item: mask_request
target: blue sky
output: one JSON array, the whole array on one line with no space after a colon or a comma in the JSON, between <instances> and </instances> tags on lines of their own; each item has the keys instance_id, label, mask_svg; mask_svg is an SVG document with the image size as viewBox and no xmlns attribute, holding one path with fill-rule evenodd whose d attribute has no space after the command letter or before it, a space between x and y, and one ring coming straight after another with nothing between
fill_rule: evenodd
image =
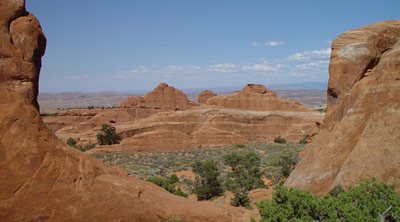
<instances>
[{"instance_id":1,"label":"blue sky","mask_svg":"<svg viewBox=\"0 0 400 222\"><path fill-rule=\"evenodd\" d=\"M26 9L38 17L48 41L46 53L43 59L40 83L40 92L59 92L78 91L82 92L147 90L156 87L161 81L181 89L211 87L238 86L248 83L273 84L304 82L326 82L328 78L328 69L331 41L345 31L383 20L399 19L400 0L371 1L367 0L292 0L271 1L205 0L118 0L114 1L96 0L27 0Z\"/></svg>"}]
</instances>

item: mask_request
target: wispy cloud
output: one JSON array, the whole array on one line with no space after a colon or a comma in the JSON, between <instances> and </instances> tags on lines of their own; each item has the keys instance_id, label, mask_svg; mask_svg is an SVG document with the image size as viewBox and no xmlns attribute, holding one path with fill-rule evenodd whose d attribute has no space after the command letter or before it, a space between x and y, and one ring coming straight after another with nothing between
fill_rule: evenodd
<instances>
[{"instance_id":1,"label":"wispy cloud","mask_svg":"<svg viewBox=\"0 0 400 222\"><path fill-rule=\"evenodd\" d=\"M305 51L300 53L296 53L286 58L289 60L302 61L309 61L315 59L324 59L329 58L331 53L331 49L329 48L326 49L309 51Z\"/></svg>"},{"instance_id":2,"label":"wispy cloud","mask_svg":"<svg viewBox=\"0 0 400 222\"><path fill-rule=\"evenodd\" d=\"M207 72L227 73L232 72L236 72L237 70L238 65L234 64L215 64L208 66L206 69Z\"/></svg>"},{"instance_id":3,"label":"wispy cloud","mask_svg":"<svg viewBox=\"0 0 400 222\"><path fill-rule=\"evenodd\" d=\"M277 46L282 45L285 43L282 41L272 41L263 43L252 42L252 46L258 47L269 46Z\"/></svg>"}]
</instances>

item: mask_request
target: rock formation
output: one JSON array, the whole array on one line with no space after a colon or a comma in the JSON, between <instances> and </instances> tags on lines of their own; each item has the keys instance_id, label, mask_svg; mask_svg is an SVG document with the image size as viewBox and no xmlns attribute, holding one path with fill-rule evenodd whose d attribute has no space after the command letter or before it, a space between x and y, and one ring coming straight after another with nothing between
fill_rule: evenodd
<instances>
[{"instance_id":1,"label":"rock formation","mask_svg":"<svg viewBox=\"0 0 400 222\"><path fill-rule=\"evenodd\" d=\"M292 101L277 97L274 91L267 90L264 85L254 84L248 84L240 91L235 92L234 94L223 96L216 96L211 98L207 101L207 105L215 107L234 109L244 110L263 111L287 111L291 112L296 111L305 112L312 111L304 107L298 102Z\"/></svg>"},{"instance_id":2,"label":"rock formation","mask_svg":"<svg viewBox=\"0 0 400 222\"><path fill-rule=\"evenodd\" d=\"M119 134L123 137L121 144L99 148L95 148L90 152L124 152L128 153L133 152L155 150L178 150L196 148L201 148L224 145L231 145L240 143L245 144L256 142L272 142L274 138L280 135L288 140L297 142L302 139L316 127L316 122L322 121L324 114L317 112L303 112L297 111L293 112L267 111L250 111L218 108L214 108L205 106L177 112L173 111L154 114L150 117L132 122L127 122L115 125ZM92 134L93 139L96 134Z\"/></svg>"},{"instance_id":3,"label":"rock formation","mask_svg":"<svg viewBox=\"0 0 400 222\"><path fill-rule=\"evenodd\" d=\"M326 117L320 131L307 148L307 153L287 180L285 185L311 191L322 196L338 184L345 187L357 185L362 181L373 178L395 184L399 189L400 183L400 77L400 20L381 22L346 32L338 37L332 44L332 52L329 69L330 75L328 86L328 103Z\"/></svg>"},{"instance_id":4,"label":"rock formation","mask_svg":"<svg viewBox=\"0 0 400 222\"><path fill-rule=\"evenodd\" d=\"M210 203L200 203L170 194L158 186L140 180L128 175L124 170L106 165L86 155L67 146L56 138L45 126L40 117L37 101L39 70L41 65L41 57L44 53L46 40L42 32L38 21L33 15L25 11L25 2L21 0L2 0L0 4L0 140L0 215L1 221L165 221L175 219L186 221L249 221L244 216L229 209L225 209Z\"/></svg>"},{"instance_id":5,"label":"rock formation","mask_svg":"<svg viewBox=\"0 0 400 222\"><path fill-rule=\"evenodd\" d=\"M133 117L137 119L144 118L156 113L160 112L165 111L186 110L197 105L197 104L190 102L185 94L181 91L172 87L165 83L160 83L157 88L145 95L145 97L143 98L139 96L129 97L123 102L120 103L118 107L128 109L128 111Z\"/></svg>"},{"instance_id":6,"label":"rock formation","mask_svg":"<svg viewBox=\"0 0 400 222\"><path fill-rule=\"evenodd\" d=\"M208 90L205 90L201 92L198 96L198 101L200 104L204 104L208 101L207 100L215 96L217 96L217 94L212 91Z\"/></svg>"}]
</instances>

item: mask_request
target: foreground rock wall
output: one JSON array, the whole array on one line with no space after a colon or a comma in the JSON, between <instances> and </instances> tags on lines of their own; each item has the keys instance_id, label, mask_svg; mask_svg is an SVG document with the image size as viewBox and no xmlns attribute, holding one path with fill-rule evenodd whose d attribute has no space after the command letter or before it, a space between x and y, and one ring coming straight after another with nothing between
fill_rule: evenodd
<instances>
[{"instance_id":1,"label":"foreground rock wall","mask_svg":"<svg viewBox=\"0 0 400 222\"><path fill-rule=\"evenodd\" d=\"M38 82L41 59L45 49L45 38L41 30L39 23L35 17L25 11L24 1L8 0L2 0L0 4L0 137L0 221L7 221L166 221L172 219L180 219L184 221L248 221L248 219L232 210L224 209L213 204L195 202L170 194L156 185L142 181L130 176L123 170L105 165L99 161L91 158L86 155L66 146L53 135L45 126L40 117L37 104Z\"/></svg>"},{"instance_id":2,"label":"foreground rock wall","mask_svg":"<svg viewBox=\"0 0 400 222\"><path fill-rule=\"evenodd\" d=\"M328 87L328 98L327 115L319 133L307 148L307 153L287 180L284 185L310 190L314 193L321 195L325 194L336 185L353 186L372 177L400 186L400 66L400 20L381 22L346 32L338 37L332 44L332 52L329 69L330 75Z\"/></svg>"}]
</instances>

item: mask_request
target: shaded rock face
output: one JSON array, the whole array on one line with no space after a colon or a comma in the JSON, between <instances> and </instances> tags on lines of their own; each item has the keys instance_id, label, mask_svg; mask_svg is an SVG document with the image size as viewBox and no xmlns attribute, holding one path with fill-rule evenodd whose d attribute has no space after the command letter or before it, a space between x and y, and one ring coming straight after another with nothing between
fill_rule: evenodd
<instances>
[{"instance_id":1,"label":"shaded rock face","mask_svg":"<svg viewBox=\"0 0 400 222\"><path fill-rule=\"evenodd\" d=\"M121 108L127 108L129 113L136 119L144 118L156 113L164 111L186 110L197 105L197 104L190 102L187 97L183 92L179 90L169 86L165 83L160 83L151 93L146 94L144 98L139 96L129 97L123 102L120 103L118 107Z\"/></svg>"},{"instance_id":2,"label":"shaded rock face","mask_svg":"<svg viewBox=\"0 0 400 222\"><path fill-rule=\"evenodd\" d=\"M277 97L274 91L267 90L264 85L256 84L248 84L240 91L236 91L233 95L220 96L216 96L207 100L207 105L215 107L234 109L244 110L261 111L300 111L305 112L312 111L302 106L299 102L292 101L285 99Z\"/></svg>"},{"instance_id":3,"label":"shaded rock face","mask_svg":"<svg viewBox=\"0 0 400 222\"><path fill-rule=\"evenodd\" d=\"M200 104L204 104L208 101L207 100L215 96L217 96L217 94L212 91L208 90L205 90L201 92L198 96L198 101Z\"/></svg>"},{"instance_id":4,"label":"shaded rock face","mask_svg":"<svg viewBox=\"0 0 400 222\"><path fill-rule=\"evenodd\" d=\"M249 221L240 214L228 209L224 209L213 204L195 202L170 194L157 186L127 175L125 171L105 165L99 161L64 145L46 128L40 117L37 100L40 61L45 49L45 38L41 30L39 23L35 17L25 11L24 1L8 0L2 0L0 4L0 127L0 215L1 221L164 221L172 219L180 219L184 221Z\"/></svg>"},{"instance_id":5,"label":"shaded rock face","mask_svg":"<svg viewBox=\"0 0 400 222\"><path fill-rule=\"evenodd\" d=\"M381 22L346 32L338 37L332 44L332 52L329 69L330 75L328 86L328 99L327 114L320 131L307 148L307 153L287 180L285 185L311 191L320 195L324 195L336 185L353 186L373 177L400 187L400 150L399 146L400 138L400 20Z\"/></svg>"}]
</instances>

